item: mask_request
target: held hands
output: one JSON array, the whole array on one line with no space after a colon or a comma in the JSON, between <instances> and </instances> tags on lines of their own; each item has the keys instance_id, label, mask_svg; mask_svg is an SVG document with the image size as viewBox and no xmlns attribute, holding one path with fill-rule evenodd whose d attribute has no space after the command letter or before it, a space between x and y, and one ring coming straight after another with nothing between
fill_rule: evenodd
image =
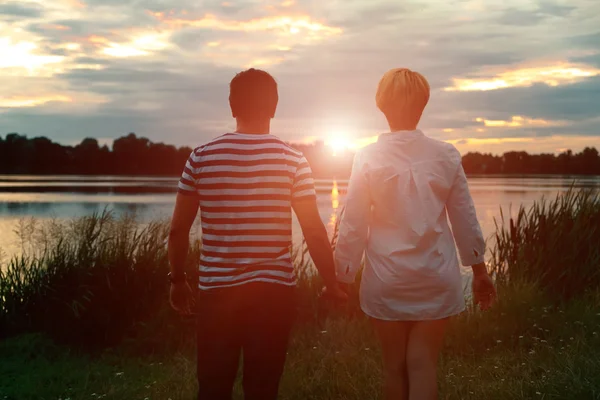
<instances>
[{"instance_id":1,"label":"held hands","mask_svg":"<svg viewBox=\"0 0 600 400\"><path fill-rule=\"evenodd\" d=\"M336 283L329 286L324 287L322 291L321 296L325 299L330 300L337 303L344 303L348 301L348 287L344 284Z\"/></svg>"},{"instance_id":2,"label":"held hands","mask_svg":"<svg viewBox=\"0 0 600 400\"><path fill-rule=\"evenodd\" d=\"M170 289L170 303L173 309L183 315L188 316L193 314L193 310L195 305L195 300L193 292L190 286L187 281L182 281L184 282L172 283Z\"/></svg>"},{"instance_id":3,"label":"held hands","mask_svg":"<svg viewBox=\"0 0 600 400\"><path fill-rule=\"evenodd\" d=\"M497 296L496 290L493 282L487 271L479 272L474 271L472 284L472 288L474 303L478 305L483 310L487 310L495 303Z\"/></svg>"}]
</instances>

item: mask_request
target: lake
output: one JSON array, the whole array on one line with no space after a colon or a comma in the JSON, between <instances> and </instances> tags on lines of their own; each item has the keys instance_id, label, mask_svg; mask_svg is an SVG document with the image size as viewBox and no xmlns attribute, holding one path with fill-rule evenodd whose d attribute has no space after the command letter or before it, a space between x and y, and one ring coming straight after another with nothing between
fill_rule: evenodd
<instances>
[{"instance_id":1,"label":"lake","mask_svg":"<svg viewBox=\"0 0 600 400\"><path fill-rule=\"evenodd\" d=\"M18 235L14 232L21 219L33 217L41 221L54 218L65 219L87 215L107 209L112 210L115 214L134 213L143 221L155 218L168 218L173 210L177 178L94 176L0 176L0 247L5 256L19 254L21 250ZM494 233L494 218L499 218L501 206L507 215L511 205L513 216L521 204L526 207L545 196L551 198L567 190L573 184L579 188L600 188L600 177L544 176L471 176L468 180L484 235L488 237ZM344 204L347 180L316 180L320 214L330 233ZM294 243L300 243L302 237L298 221L294 218Z\"/></svg>"}]
</instances>

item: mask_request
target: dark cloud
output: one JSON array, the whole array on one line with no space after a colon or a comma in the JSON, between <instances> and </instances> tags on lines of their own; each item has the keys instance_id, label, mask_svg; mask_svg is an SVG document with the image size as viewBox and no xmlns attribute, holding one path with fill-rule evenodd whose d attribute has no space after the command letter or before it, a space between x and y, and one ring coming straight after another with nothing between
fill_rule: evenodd
<instances>
[{"instance_id":1,"label":"dark cloud","mask_svg":"<svg viewBox=\"0 0 600 400\"><path fill-rule=\"evenodd\" d=\"M0 16L4 19L6 18L3 16L16 17L40 17L44 14L42 6L32 5L34 4L24 5L17 2L8 2L6 3L0 4Z\"/></svg>"},{"instance_id":2,"label":"dark cloud","mask_svg":"<svg viewBox=\"0 0 600 400\"><path fill-rule=\"evenodd\" d=\"M600 77L595 77L574 84L552 87L542 84L538 84L531 87L518 87L500 90L476 92L438 92L439 99L436 112L444 112L443 108L446 107L446 111L470 110L472 115L488 119L500 119L509 120L511 116L520 115L551 120L567 120L575 123L582 120L600 117L600 109L598 105L600 90Z\"/></svg>"},{"instance_id":3,"label":"dark cloud","mask_svg":"<svg viewBox=\"0 0 600 400\"><path fill-rule=\"evenodd\" d=\"M235 44L235 39L242 38L246 35L242 32L226 31L217 31L204 28L185 28L175 33L171 39L172 43L184 50L189 51L193 51L198 50L203 47L209 42L214 41L233 41Z\"/></svg>"},{"instance_id":4,"label":"dark cloud","mask_svg":"<svg viewBox=\"0 0 600 400\"><path fill-rule=\"evenodd\" d=\"M454 135L480 127L475 117L507 121L514 115L553 120L568 120L568 126L539 128L489 129L477 135L484 137L532 136L553 134L598 135L600 78L591 78L576 84L553 87L541 85L484 92L446 92L441 89L449 86L454 78L478 77L487 69L501 70L541 60L565 60L571 49L570 61L600 66L600 33L593 23L579 28L573 15L585 15L591 21L594 17L589 4L573 2L569 7L541 0L531 12L514 8L502 10L482 2L483 10L471 11L472 2L454 1L441 9L432 2L405 3L389 0L330 2L297 1L290 9L277 8L280 14L305 14L320 22L343 29L343 34L312 42L299 41L287 52L268 49L280 39L273 31L237 32L189 27L177 30L170 39L174 46L146 57L112 58L99 53L81 39L91 35L103 36L118 42L128 40L127 34L135 30L150 31L169 28L148 12L174 12L174 16L193 19L212 14L226 20L247 20L273 15L259 0L229 1L233 6L224 6L222 0L195 2L184 0L85 0L87 7L80 19L64 19L31 23L26 29L44 38L39 47L46 54L69 54L55 46L68 41L83 42L86 55L70 60L70 64L101 65L103 69L69 69L48 79L72 92L104 97L108 101L83 114L70 110L67 105L3 111L0 132L16 131L38 135L44 134L65 143L87 136L116 137L133 130L154 140L184 144L197 143L230 128L232 123L227 103L228 83L245 62L240 60L238 68L221 66L223 59L211 58L205 54L207 42L218 41L224 46L209 49L216 54L242 59L284 57L283 63L265 67L279 81L280 105L274 126L283 137L298 139L321 134L326 126L341 126L375 134L387 128L385 120L375 106L374 97L377 83L386 70L403 65L425 74L432 88L432 97L423 118L423 128L428 130L455 129ZM546 23L554 23L556 18L564 19L564 34L557 29L548 32ZM68 30L55 31L50 25L64 25Z\"/></svg>"},{"instance_id":5,"label":"dark cloud","mask_svg":"<svg viewBox=\"0 0 600 400\"><path fill-rule=\"evenodd\" d=\"M535 10L526 10L515 8L509 8L502 11L499 18L497 20L498 23L507 25L522 26L530 26L535 25L551 17L557 17L561 18L568 17L570 13L576 9L576 7L563 5L547 1L540 2Z\"/></svg>"},{"instance_id":6,"label":"dark cloud","mask_svg":"<svg viewBox=\"0 0 600 400\"><path fill-rule=\"evenodd\" d=\"M91 57L84 56L82 57L77 57L72 61L76 64L82 64L95 65L108 66L111 64L111 60L109 60L105 58Z\"/></svg>"},{"instance_id":7,"label":"dark cloud","mask_svg":"<svg viewBox=\"0 0 600 400\"><path fill-rule=\"evenodd\" d=\"M541 1L539 7L538 12L542 14L557 17L568 17L577 7L570 5L559 4L555 2L549 1Z\"/></svg>"},{"instance_id":8,"label":"dark cloud","mask_svg":"<svg viewBox=\"0 0 600 400\"><path fill-rule=\"evenodd\" d=\"M503 11L501 15L497 20L498 23L508 25L523 26L532 25L536 25L547 17L543 14L542 14L537 11L530 11L511 8Z\"/></svg>"},{"instance_id":9,"label":"dark cloud","mask_svg":"<svg viewBox=\"0 0 600 400\"><path fill-rule=\"evenodd\" d=\"M575 45L587 48L594 48L600 52L600 31L596 33L583 35L571 36L565 39L565 42L571 44L575 44Z\"/></svg>"},{"instance_id":10,"label":"dark cloud","mask_svg":"<svg viewBox=\"0 0 600 400\"><path fill-rule=\"evenodd\" d=\"M600 68L600 52L596 54L585 55L587 56L573 57L571 60L575 62L587 64L593 66L597 67L595 68Z\"/></svg>"}]
</instances>

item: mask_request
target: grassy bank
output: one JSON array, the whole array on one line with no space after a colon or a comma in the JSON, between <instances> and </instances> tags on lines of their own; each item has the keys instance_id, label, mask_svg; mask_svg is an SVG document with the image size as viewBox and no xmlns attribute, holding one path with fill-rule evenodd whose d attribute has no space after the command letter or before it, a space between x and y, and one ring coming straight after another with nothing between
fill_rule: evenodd
<instances>
[{"instance_id":1,"label":"grassy bank","mask_svg":"<svg viewBox=\"0 0 600 400\"><path fill-rule=\"evenodd\" d=\"M532 288L522 287L503 291L503 299L495 310L488 313L471 313L457 318L451 327L440 371L441 399L600 399L600 318L598 297L555 308L547 308L545 300ZM192 399L195 390L193 349L188 346L175 352L132 356L126 346L108 350L97 356L90 356L59 346L40 336L21 336L3 342L0 346L0 399L88 399L99 398L122 399ZM381 374L377 345L365 319L328 318L322 325L298 326L290 350L281 388L282 399L378 399Z\"/></svg>"},{"instance_id":2,"label":"grassy bank","mask_svg":"<svg viewBox=\"0 0 600 400\"><path fill-rule=\"evenodd\" d=\"M107 214L65 223L56 222L31 228L23 241L29 247L23 257L8 261L0 275L0 399L192 399L195 388L194 322L182 319L170 310L167 303L166 223L158 222L141 227L131 218L116 220ZM536 206L505 225L498 223L497 244L490 264L499 284L499 304L487 313L471 310L454 319L449 331L440 372L441 398L455 399L600 399L600 296L598 252L600 237L600 201L590 193L574 193ZM378 399L381 375L378 348L368 324L358 308L355 292L345 309L330 310L316 299L321 283L310 271L302 252L297 253L296 261L300 277L298 291L300 311L281 388L283 399ZM200 247L197 242L190 251L189 270L191 274Z\"/></svg>"}]
</instances>

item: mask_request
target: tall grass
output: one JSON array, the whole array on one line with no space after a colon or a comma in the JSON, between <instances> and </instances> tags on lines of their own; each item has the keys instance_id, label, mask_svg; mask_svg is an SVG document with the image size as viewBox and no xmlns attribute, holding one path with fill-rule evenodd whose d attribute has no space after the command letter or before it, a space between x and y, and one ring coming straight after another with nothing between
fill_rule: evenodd
<instances>
[{"instance_id":1,"label":"tall grass","mask_svg":"<svg viewBox=\"0 0 600 400\"><path fill-rule=\"evenodd\" d=\"M22 255L11 259L0 269L0 332L5 336L31 331L45 332L60 342L95 347L101 347L115 344L131 333L134 326L144 320L152 320L153 315L167 299L168 284L166 278L168 267L166 243L169 224L162 220L141 226L132 215L115 219L111 213L105 212L66 222L51 221L45 224L30 224L28 230L30 234ZM191 248L189 266L192 271L192 260L199 253L199 246L196 242Z\"/></svg>"},{"instance_id":2,"label":"tall grass","mask_svg":"<svg viewBox=\"0 0 600 400\"><path fill-rule=\"evenodd\" d=\"M169 221L157 221L142 225L132 216L117 218L106 212L67 222L54 221L34 227L26 226L25 253L5 262L0 269L0 336L12 336L28 332L42 332L58 342L99 350L126 341L130 350L144 353L165 350L194 342L193 320L183 329L181 320L168 306L168 264L166 243ZM541 307L540 299L568 300L587 291L596 292L600 289L600 201L597 194L571 191L551 201L543 200L535 203L529 211L521 207L515 219L497 223L496 244L492 252L491 268L499 286L500 294L509 300L498 308L510 318L495 313L499 321L509 319L516 330L526 330L530 321L522 308L533 301L526 298L514 298L514 288L527 288L517 293L539 292L540 296L528 295ZM304 247L292 251L298 276L299 322L300 326L319 327L332 312L325 302L318 301L321 285ZM458 319L464 325L473 325L456 335L473 337L473 342L489 347L495 324L483 323L470 312ZM347 321L361 316L357 292L358 284L353 286L349 304L337 312ZM193 287L201 244L196 241L191 245L187 268ZM473 345L457 339L455 350L461 352L473 351ZM331 245L335 245L337 234L336 230Z\"/></svg>"},{"instance_id":3,"label":"tall grass","mask_svg":"<svg viewBox=\"0 0 600 400\"><path fill-rule=\"evenodd\" d=\"M578 191L571 188L567 193L558 195L552 200L543 199L534 203L529 210L521 206L515 218L510 218L506 225L502 209L500 222L496 221L495 247L492 251L492 269L497 281L506 283L517 282L535 283L540 289L557 301L567 300L591 290L597 290L600 286L600 196L597 191L585 190Z\"/></svg>"}]
</instances>

